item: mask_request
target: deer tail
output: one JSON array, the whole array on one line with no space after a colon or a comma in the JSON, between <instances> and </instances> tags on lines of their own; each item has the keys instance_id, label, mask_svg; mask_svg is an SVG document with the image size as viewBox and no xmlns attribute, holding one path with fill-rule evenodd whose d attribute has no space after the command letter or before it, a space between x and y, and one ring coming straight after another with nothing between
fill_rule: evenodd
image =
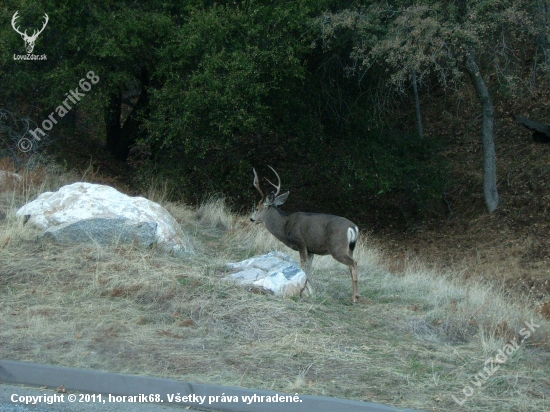
<instances>
[{"instance_id":1,"label":"deer tail","mask_svg":"<svg viewBox=\"0 0 550 412\"><path fill-rule=\"evenodd\" d=\"M349 245L350 250L353 252L354 249L357 241L358 237L359 230L357 226L352 226L354 227L349 227L347 231L347 234Z\"/></svg>"}]
</instances>

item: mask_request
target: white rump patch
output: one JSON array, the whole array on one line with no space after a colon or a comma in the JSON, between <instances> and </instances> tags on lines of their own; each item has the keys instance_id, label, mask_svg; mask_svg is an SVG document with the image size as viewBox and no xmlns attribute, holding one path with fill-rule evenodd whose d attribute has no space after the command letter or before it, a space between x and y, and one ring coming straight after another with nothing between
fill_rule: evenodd
<instances>
[{"instance_id":1,"label":"white rump patch","mask_svg":"<svg viewBox=\"0 0 550 412\"><path fill-rule=\"evenodd\" d=\"M349 227L347 231L348 243L356 242L357 241L358 233L359 231L357 226L353 226L355 227Z\"/></svg>"}]
</instances>

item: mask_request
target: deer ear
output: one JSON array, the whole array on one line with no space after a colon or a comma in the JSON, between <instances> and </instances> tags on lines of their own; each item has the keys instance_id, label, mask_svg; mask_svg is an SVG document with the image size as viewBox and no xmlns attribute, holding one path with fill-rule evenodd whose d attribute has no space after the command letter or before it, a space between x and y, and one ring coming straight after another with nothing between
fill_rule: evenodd
<instances>
[{"instance_id":1,"label":"deer ear","mask_svg":"<svg viewBox=\"0 0 550 412\"><path fill-rule=\"evenodd\" d=\"M287 192L276 197L273 202L274 205L277 206L284 204L287 199L289 195L289 191L287 191Z\"/></svg>"}]
</instances>

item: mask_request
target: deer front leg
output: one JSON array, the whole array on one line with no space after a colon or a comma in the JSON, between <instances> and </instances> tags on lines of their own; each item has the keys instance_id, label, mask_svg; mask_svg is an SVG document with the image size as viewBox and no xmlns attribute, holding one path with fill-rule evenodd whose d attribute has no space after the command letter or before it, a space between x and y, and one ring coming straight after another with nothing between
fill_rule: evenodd
<instances>
[{"instance_id":1,"label":"deer front leg","mask_svg":"<svg viewBox=\"0 0 550 412\"><path fill-rule=\"evenodd\" d=\"M348 253L344 255L332 255L336 260L344 264L349 267L352 281L352 302L357 303L360 297L359 292L358 286L357 267L357 262Z\"/></svg>"},{"instance_id":2,"label":"deer front leg","mask_svg":"<svg viewBox=\"0 0 550 412\"><path fill-rule=\"evenodd\" d=\"M304 287L300 292L300 297L307 286L309 294L312 295L313 293L313 289L311 285L311 281L309 279L308 275L312 266L312 262L314 255L313 253L309 253L306 248L299 248L300 260L300 265L306 274L306 281Z\"/></svg>"},{"instance_id":3,"label":"deer front leg","mask_svg":"<svg viewBox=\"0 0 550 412\"><path fill-rule=\"evenodd\" d=\"M310 270L312 260L314 255L311 253L309 253L306 247L299 246L298 249L300 257L300 267L306 272Z\"/></svg>"},{"instance_id":4,"label":"deer front leg","mask_svg":"<svg viewBox=\"0 0 550 412\"><path fill-rule=\"evenodd\" d=\"M309 272L312 268L312 263L314 256L314 254L309 252L305 252L307 253L305 261L301 262L301 264L305 271Z\"/></svg>"}]
</instances>

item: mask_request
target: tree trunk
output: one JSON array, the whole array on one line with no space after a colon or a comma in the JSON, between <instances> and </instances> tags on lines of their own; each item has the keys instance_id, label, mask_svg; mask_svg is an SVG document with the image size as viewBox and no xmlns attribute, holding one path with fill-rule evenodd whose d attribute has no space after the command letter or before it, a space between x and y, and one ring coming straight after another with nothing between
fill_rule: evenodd
<instances>
[{"instance_id":1,"label":"tree trunk","mask_svg":"<svg viewBox=\"0 0 550 412\"><path fill-rule=\"evenodd\" d=\"M143 134L142 128L143 117L148 117L149 113L149 103L148 94L149 80L148 73L144 65L140 70L140 74L141 92L131 112L122 126L121 135L121 140L124 145L124 160L126 160L129 154L131 148Z\"/></svg>"},{"instance_id":2,"label":"tree trunk","mask_svg":"<svg viewBox=\"0 0 550 412\"><path fill-rule=\"evenodd\" d=\"M417 87L417 82L416 69L412 68L412 79L413 89L415 104L416 117L418 130L418 133L421 138L423 137L423 129L421 115L420 105L418 92Z\"/></svg>"},{"instance_id":3,"label":"tree trunk","mask_svg":"<svg viewBox=\"0 0 550 412\"><path fill-rule=\"evenodd\" d=\"M106 149L113 154L114 157L120 160L125 160L124 155L124 151L121 147L121 131L122 131L120 122L122 101L121 97L121 93L118 91L111 94L110 100L105 112L106 136Z\"/></svg>"},{"instance_id":4,"label":"tree trunk","mask_svg":"<svg viewBox=\"0 0 550 412\"><path fill-rule=\"evenodd\" d=\"M149 112L148 103L148 91L149 82L148 73L145 66L141 66L140 72L141 92L136 103L131 112L123 124L121 124L121 117L123 100L121 91L112 94L109 105L105 113L106 133L106 149L111 152L116 159L123 161L127 160L131 147L135 144L141 132L142 119L139 116L147 116Z\"/></svg>"},{"instance_id":5,"label":"tree trunk","mask_svg":"<svg viewBox=\"0 0 550 412\"><path fill-rule=\"evenodd\" d=\"M466 70L475 88L481 104L482 114L482 121L481 134L483 150L483 189L486 206L489 213L493 213L499 205L499 197L497 187L496 162L496 157L494 139L494 110L492 100L487 86L480 72L476 59L475 53L471 50L468 54L466 62Z\"/></svg>"}]
</instances>

